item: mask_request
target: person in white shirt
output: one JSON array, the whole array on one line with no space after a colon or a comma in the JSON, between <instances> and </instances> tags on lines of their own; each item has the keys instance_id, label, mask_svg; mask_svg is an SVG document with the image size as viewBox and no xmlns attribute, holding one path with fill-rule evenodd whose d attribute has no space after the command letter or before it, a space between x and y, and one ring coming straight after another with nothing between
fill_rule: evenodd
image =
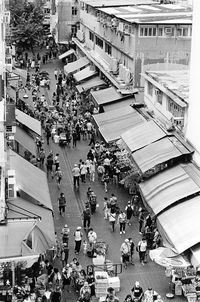
<instances>
[{"instance_id":1,"label":"person in white shirt","mask_svg":"<svg viewBox=\"0 0 200 302\"><path fill-rule=\"evenodd\" d=\"M120 250L122 259L123 264L124 262L124 267L127 268L127 263L129 262L130 254L130 244L128 239L124 239L126 240L122 243Z\"/></svg>"},{"instance_id":2,"label":"person in white shirt","mask_svg":"<svg viewBox=\"0 0 200 302\"><path fill-rule=\"evenodd\" d=\"M81 181L83 182L87 182L86 181L87 167L85 163L83 161L80 166Z\"/></svg>"},{"instance_id":3,"label":"person in white shirt","mask_svg":"<svg viewBox=\"0 0 200 302\"><path fill-rule=\"evenodd\" d=\"M144 262L147 250L147 240L144 238L143 237L141 241L139 241L138 245L137 249L138 248L139 255L140 261L144 266Z\"/></svg>"},{"instance_id":4,"label":"person in white shirt","mask_svg":"<svg viewBox=\"0 0 200 302\"><path fill-rule=\"evenodd\" d=\"M95 233L94 230L91 228L90 228L88 233L88 237L89 243L93 243L92 244L96 243L97 237L96 231Z\"/></svg>"},{"instance_id":5,"label":"person in white shirt","mask_svg":"<svg viewBox=\"0 0 200 302\"><path fill-rule=\"evenodd\" d=\"M91 162L89 167L90 175L90 181L94 182L95 180L95 162L93 162L95 161Z\"/></svg>"},{"instance_id":6,"label":"person in white shirt","mask_svg":"<svg viewBox=\"0 0 200 302\"><path fill-rule=\"evenodd\" d=\"M75 164L73 170L72 169L73 177L74 187L76 187L76 184L78 188L79 186L79 180L80 174L80 170L77 164Z\"/></svg>"},{"instance_id":7,"label":"person in white shirt","mask_svg":"<svg viewBox=\"0 0 200 302\"><path fill-rule=\"evenodd\" d=\"M110 171L110 160L107 156L104 160L103 164L105 169L105 173L109 173Z\"/></svg>"},{"instance_id":8,"label":"person in white shirt","mask_svg":"<svg viewBox=\"0 0 200 302\"><path fill-rule=\"evenodd\" d=\"M92 138L90 137L91 135L92 127L93 127L91 122L89 122L91 121L87 122L86 126L87 124L87 129L88 139Z\"/></svg>"},{"instance_id":9,"label":"person in white shirt","mask_svg":"<svg viewBox=\"0 0 200 302\"><path fill-rule=\"evenodd\" d=\"M81 227L77 227L77 228L74 234L75 238L75 254L78 254L80 251L81 245L83 234L81 231Z\"/></svg>"}]
</instances>

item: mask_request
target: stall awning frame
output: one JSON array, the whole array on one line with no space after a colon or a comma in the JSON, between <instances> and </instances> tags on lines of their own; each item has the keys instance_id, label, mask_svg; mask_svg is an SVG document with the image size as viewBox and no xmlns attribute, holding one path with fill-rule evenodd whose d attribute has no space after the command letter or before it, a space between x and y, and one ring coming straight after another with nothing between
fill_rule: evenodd
<instances>
[{"instance_id":1,"label":"stall awning frame","mask_svg":"<svg viewBox=\"0 0 200 302\"><path fill-rule=\"evenodd\" d=\"M30 116L21 111L22 110L16 109L16 120L23 125L27 127L34 132L40 136L41 136L42 133L41 128L41 122Z\"/></svg>"},{"instance_id":2,"label":"stall awning frame","mask_svg":"<svg viewBox=\"0 0 200 302\"><path fill-rule=\"evenodd\" d=\"M76 89L77 89L79 93L87 92L89 89L94 88L95 88L102 85L106 85L106 83L101 79L97 76L96 76L92 78L87 80L82 83L78 85L76 85Z\"/></svg>"},{"instance_id":3,"label":"stall awning frame","mask_svg":"<svg viewBox=\"0 0 200 302\"><path fill-rule=\"evenodd\" d=\"M96 75L97 74L96 70L91 70L91 66L88 66L82 69L82 70L75 73L73 75L74 78L77 83L85 80L91 77Z\"/></svg>"},{"instance_id":4,"label":"stall awning frame","mask_svg":"<svg viewBox=\"0 0 200 302\"><path fill-rule=\"evenodd\" d=\"M70 49L64 53L58 56L60 57L58 57L60 60L65 58L69 56L74 53L75 53L74 49Z\"/></svg>"},{"instance_id":5,"label":"stall awning frame","mask_svg":"<svg viewBox=\"0 0 200 302\"><path fill-rule=\"evenodd\" d=\"M80 58L79 59L64 66L64 71L66 75L71 74L69 73L73 73L82 68L90 64L89 59L88 61L87 57L82 57Z\"/></svg>"},{"instance_id":6,"label":"stall awning frame","mask_svg":"<svg viewBox=\"0 0 200 302\"><path fill-rule=\"evenodd\" d=\"M16 132L14 136L15 140L22 146L29 151L34 155L36 156L36 145L34 139L24 130L18 126L16 126Z\"/></svg>"}]
</instances>

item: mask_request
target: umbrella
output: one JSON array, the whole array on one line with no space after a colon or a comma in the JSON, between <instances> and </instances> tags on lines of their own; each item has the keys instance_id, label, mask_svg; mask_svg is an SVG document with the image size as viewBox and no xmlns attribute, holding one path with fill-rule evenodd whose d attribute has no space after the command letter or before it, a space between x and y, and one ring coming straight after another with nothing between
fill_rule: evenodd
<instances>
[{"instance_id":1,"label":"umbrella","mask_svg":"<svg viewBox=\"0 0 200 302\"><path fill-rule=\"evenodd\" d=\"M151 260L164 267L170 267L168 266L177 267L186 267L190 266L190 264L187 260L182 257L184 256L179 255L174 251L172 249L163 247L159 247L159 248L152 250L150 250L149 255L151 259Z\"/></svg>"},{"instance_id":2,"label":"umbrella","mask_svg":"<svg viewBox=\"0 0 200 302\"><path fill-rule=\"evenodd\" d=\"M42 71L38 74L44 75L48 75L50 74L46 71Z\"/></svg>"}]
</instances>

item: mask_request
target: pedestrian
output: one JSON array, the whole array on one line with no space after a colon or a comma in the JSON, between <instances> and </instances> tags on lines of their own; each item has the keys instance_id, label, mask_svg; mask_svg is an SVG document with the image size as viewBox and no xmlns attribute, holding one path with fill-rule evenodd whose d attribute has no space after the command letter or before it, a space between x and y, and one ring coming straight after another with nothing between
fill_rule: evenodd
<instances>
[{"instance_id":1,"label":"pedestrian","mask_svg":"<svg viewBox=\"0 0 200 302\"><path fill-rule=\"evenodd\" d=\"M72 171L73 175L73 179L74 187L77 187L75 186L79 187L79 183L80 173L80 169L79 169L77 164L75 164L73 170Z\"/></svg>"},{"instance_id":2,"label":"pedestrian","mask_svg":"<svg viewBox=\"0 0 200 302\"><path fill-rule=\"evenodd\" d=\"M118 223L120 227L120 234L124 233L125 235L126 220L126 213L122 211L120 211L118 218Z\"/></svg>"},{"instance_id":3,"label":"pedestrian","mask_svg":"<svg viewBox=\"0 0 200 302\"><path fill-rule=\"evenodd\" d=\"M132 298L130 294L128 294L125 298L124 302L134 302L134 300Z\"/></svg>"},{"instance_id":4,"label":"pedestrian","mask_svg":"<svg viewBox=\"0 0 200 302\"><path fill-rule=\"evenodd\" d=\"M95 231L94 232L93 228L90 228L88 234L88 239L89 243L94 245L95 244L97 239L97 235Z\"/></svg>"},{"instance_id":5,"label":"pedestrian","mask_svg":"<svg viewBox=\"0 0 200 302\"><path fill-rule=\"evenodd\" d=\"M66 291L70 293L71 277L72 269L68 263L63 269L62 272L62 280L63 288L61 289L65 290L66 288Z\"/></svg>"},{"instance_id":6,"label":"pedestrian","mask_svg":"<svg viewBox=\"0 0 200 302\"><path fill-rule=\"evenodd\" d=\"M61 170L59 166L57 170L55 173L56 180L58 188L59 190L60 188L61 182L63 175L62 171Z\"/></svg>"},{"instance_id":7,"label":"pedestrian","mask_svg":"<svg viewBox=\"0 0 200 302\"><path fill-rule=\"evenodd\" d=\"M62 242L67 244L68 247L69 236L70 232L70 229L69 229L67 224L65 224L65 225L61 232L62 238Z\"/></svg>"},{"instance_id":8,"label":"pedestrian","mask_svg":"<svg viewBox=\"0 0 200 302\"><path fill-rule=\"evenodd\" d=\"M104 189L107 194L108 189L108 185L110 178L109 180L109 176L108 173L105 173L103 177Z\"/></svg>"},{"instance_id":9,"label":"pedestrian","mask_svg":"<svg viewBox=\"0 0 200 302\"><path fill-rule=\"evenodd\" d=\"M141 286L140 285L139 281L136 281L134 286L131 290L133 300L136 301L140 302L142 299L144 292L143 294L143 290Z\"/></svg>"},{"instance_id":10,"label":"pedestrian","mask_svg":"<svg viewBox=\"0 0 200 302\"><path fill-rule=\"evenodd\" d=\"M47 145L49 145L49 140L51 136L51 131L49 127L47 127L45 131L46 131L46 133Z\"/></svg>"},{"instance_id":11,"label":"pedestrian","mask_svg":"<svg viewBox=\"0 0 200 302\"><path fill-rule=\"evenodd\" d=\"M132 207L130 200L129 202L128 200L128 204L125 208L125 210L127 217L127 223L130 227L131 224L130 221L133 215L134 211L133 205Z\"/></svg>"},{"instance_id":12,"label":"pedestrian","mask_svg":"<svg viewBox=\"0 0 200 302\"><path fill-rule=\"evenodd\" d=\"M91 214L93 215L95 213L97 204L97 197L94 192L91 192L89 201L91 210Z\"/></svg>"},{"instance_id":13,"label":"pedestrian","mask_svg":"<svg viewBox=\"0 0 200 302\"><path fill-rule=\"evenodd\" d=\"M46 86L49 91L50 89L50 79L48 77L46 80Z\"/></svg>"},{"instance_id":14,"label":"pedestrian","mask_svg":"<svg viewBox=\"0 0 200 302\"><path fill-rule=\"evenodd\" d=\"M87 168L85 163L83 161L80 165L80 169L81 181L85 183L86 181Z\"/></svg>"},{"instance_id":15,"label":"pedestrian","mask_svg":"<svg viewBox=\"0 0 200 302\"><path fill-rule=\"evenodd\" d=\"M111 225L112 230L114 233L115 229L116 217L116 212L110 212L109 215L109 221Z\"/></svg>"},{"instance_id":16,"label":"pedestrian","mask_svg":"<svg viewBox=\"0 0 200 302\"><path fill-rule=\"evenodd\" d=\"M95 163L93 160L90 164L89 168L90 176L90 181L94 182L95 180Z\"/></svg>"},{"instance_id":17,"label":"pedestrian","mask_svg":"<svg viewBox=\"0 0 200 302\"><path fill-rule=\"evenodd\" d=\"M77 141L77 134L75 128L72 133L72 135L73 147L76 147Z\"/></svg>"},{"instance_id":18,"label":"pedestrian","mask_svg":"<svg viewBox=\"0 0 200 302\"><path fill-rule=\"evenodd\" d=\"M55 157L54 158L55 171L57 171L59 166L59 153L56 153Z\"/></svg>"},{"instance_id":19,"label":"pedestrian","mask_svg":"<svg viewBox=\"0 0 200 302\"><path fill-rule=\"evenodd\" d=\"M46 164L47 172L47 178L50 172L52 178L53 180L53 162L54 164L53 159L53 152L49 152L51 153L47 156Z\"/></svg>"},{"instance_id":20,"label":"pedestrian","mask_svg":"<svg viewBox=\"0 0 200 302\"><path fill-rule=\"evenodd\" d=\"M58 199L59 213L62 217L62 213L65 213L66 201L66 199L64 193L60 193L60 195Z\"/></svg>"},{"instance_id":21,"label":"pedestrian","mask_svg":"<svg viewBox=\"0 0 200 302\"><path fill-rule=\"evenodd\" d=\"M141 241L138 242L137 248L139 255L140 262L143 266L144 264L144 263L147 251L147 242L145 238L143 237Z\"/></svg>"},{"instance_id":22,"label":"pedestrian","mask_svg":"<svg viewBox=\"0 0 200 302\"><path fill-rule=\"evenodd\" d=\"M56 289L52 291L51 295L50 296L50 301L53 302L60 302L61 300L61 296L60 287L58 286L56 286Z\"/></svg>"},{"instance_id":23,"label":"pedestrian","mask_svg":"<svg viewBox=\"0 0 200 302\"><path fill-rule=\"evenodd\" d=\"M130 254L130 248L129 239L125 239L125 240L122 244L120 249L122 261L123 265L124 263L124 268L127 268L127 263L129 262Z\"/></svg>"},{"instance_id":24,"label":"pedestrian","mask_svg":"<svg viewBox=\"0 0 200 302\"><path fill-rule=\"evenodd\" d=\"M44 164L45 156L45 152L43 148L41 148L39 155L40 165L43 166Z\"/></svg>"},{"instance_id":25,"label":"pedestrian","mask_svg":"<svg viewBox=\"0 0 200 302\"><path fill-rule=\"evenodd\" d=\"M88 244L86 240L84 240L82 245L83 247L83 254L86 255L87 253Z\"/></svg>"},{"instance_id":26,"label":"pedestrian","mask_svg":"<svg viewBox=\"0 0 200 302\"><path fill-rule=\"evenodd\" d=\"M66 265L67 265L69 256L69 248L67 243L63 243L61 249L61 260L63 267Z\"/></svg>"},{"instance_id":27,"label":"pedestrian","mask_svg":"<svg viewBox=\"0 0 200 302\"><path fill-rule=\"evenodd\" d=\"M80 226L78 227L77 228L74 234L75 240L75 254L79 254L81 246L81 245L83 234L81 231L81 227Z\"/></svg>"},{"instance_id":28,"label":"pedestrian","mask_svg":"<svg viewBox=\"0 0 200 302\"><path fill-rule=\"evenodd\" d=\"M58 70L56 68L54 71L55 80L57 80L58 74Z\"/></svg>"},{"instance_id":29,"label":"pedestrian","mask_svg":"<svg viewBox=\"0 0 200 302\"><path fill-rule=\"evenodd\" d=\"M80 297L79 301L86 302L90 302L91 294L91 289L88 283L89 282L84 282L84 285L81 287L80 292Z\"/></svg>"},{"instance_id":30,"label":"pedestrian","mask_svg":"<svg viewBox=\"0 0 200 302\"><path fill-rule=\"evenodd\" d=\"M135 245L132 239L133 238L127 238L129 239L130 249L130 258L131 264L135 265L134 264L133 261L133 257Z\"/></svg>"},{"instance_id":31,"label":"pedestrian","mask_svg":"<svg viewBox=\"0 0 200 302\"><path fill-rule=\"evenodd\" d=\"M107 219L109 218L109 213L108 202L108 198L106 197L104 197L104 204L103 208L104 214L104 219L108 220Z\"/></svg>"},{"instance_id":32,"label":"pedestrian","mask_svg":"<svg viewBox=\"0 0 200 302\"><path fill-rule=\"evenodd\" d=\"M142 209L141 208L138 219L139 221L139 233L142 234L142 232L144 224L145 217L144 216L144 210Z\"/></svg>"},{"instance_id":33,"label":"pedestrian","mask_svg":"<svg viewBox=\"0 0 200 302\"><path fill-rule=\"evenodd\" d=\"M86 207L83 212L82 217L83 215L83 224L85 231L88 227L89 230L91 219L91 212L89 206L86 206Z\"/></svg>"}]
</instances>

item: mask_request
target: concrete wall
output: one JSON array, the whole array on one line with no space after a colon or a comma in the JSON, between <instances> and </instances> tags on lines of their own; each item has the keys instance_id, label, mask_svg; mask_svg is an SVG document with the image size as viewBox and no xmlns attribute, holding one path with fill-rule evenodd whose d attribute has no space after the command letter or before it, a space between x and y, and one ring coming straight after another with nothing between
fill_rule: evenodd
<instances>
[{"instance_id":1,"label":"concrete wall","mask_svg":"<svg viewBox=\"0 0 200 302\"><path fill-rule=\"evenodd\" d=\"M149 66L151 64L163 63L167 62L172 63L188 65L190 59L191 37L181 37L177 38L172 36L168 37L140 37L138 33L139 29L138 25L135 25L130 35L125 35L123 39L121 34L116 30L112 30L111 27L104 27L102 23L97 21L97 17L94 9L89 12L82 10L80 12L80 17L85 33L85 43L89 48L93 48L101 55L103 60L107 60L109 65L109 58L107 54L89 41L89 30L94 33L102 39L109 42L112 46L112 56L117 59L133 72L133 76L135 84L135 87L141 87L143 84L140 73L145 70L145 66Z\"/></svg>"}]
</instances>

